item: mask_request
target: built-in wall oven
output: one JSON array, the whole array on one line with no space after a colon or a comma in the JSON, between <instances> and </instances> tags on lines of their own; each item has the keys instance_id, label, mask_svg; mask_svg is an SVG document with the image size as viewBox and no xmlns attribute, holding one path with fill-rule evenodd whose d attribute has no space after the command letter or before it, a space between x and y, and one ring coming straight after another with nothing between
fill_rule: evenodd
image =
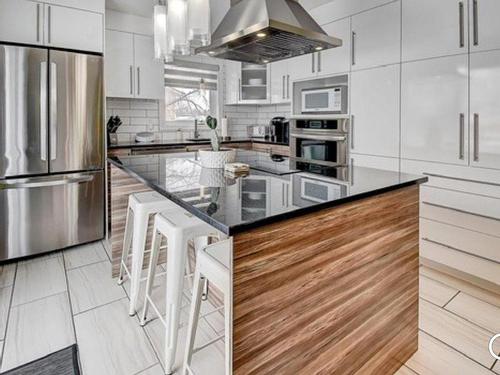
<instances>
[{"instance_id":1,"label":"built-in wall oven","mask_svg":"<svg viewBox=\"0 0 500 375\"><path fill-rule=\"evenodd\" d=\"M348 128L345 119L327 119L329 118L320 119L294 118L291 122L292 129L291 136L291 155L294 161L300 163L311 163L331 167L347 165L348 155Z\"/></svg>"}]
</instances>

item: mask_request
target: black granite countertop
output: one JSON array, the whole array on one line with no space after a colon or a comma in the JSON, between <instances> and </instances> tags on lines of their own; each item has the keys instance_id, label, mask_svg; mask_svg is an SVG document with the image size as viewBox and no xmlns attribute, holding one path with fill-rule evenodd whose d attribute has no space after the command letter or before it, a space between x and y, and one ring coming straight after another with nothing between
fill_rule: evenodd
<instances>
[{"instance_id":1,"label":"black granite countertop","mask_svg":"<svg viewBox=\"0 0 500 375\"><path fill-rule=\"evenodd\" d=\"M108 161L226 234L231 235L274 222L316 211L323 208L334 206L404 187L427 182L427 177L361 167L320 169L310 165L296 165L287 158L272 160L268 154L253 151L237 150L237 161L250 164L252 168L248 176L234 179L226 177L223 170L206 169L201 167L194 152L142 156L110 157ZM299 171L304 167L308 171Z\"/></svg>"},{"instance_id":2,"label":"black granite countertop","mask_svg":"<svg viewBox=\"0 0 500 375\"><path fill-rule=\"evenodd\" d=\"M139 148L169 147L173 147L171 148L180 147L198 145L209 145L210 141L197 142L191 141L165 141L145 142L141 143L137 142L119 142L116 144L109 144L107 148L111 150L116 149ZM233 138L226 141L222 141L222 143L248 143L252 142L259 143L279 145L285 146L289 146L289 144L277 142L274 142L268 139L254 138Z\"/></svg>"}]
</instances>

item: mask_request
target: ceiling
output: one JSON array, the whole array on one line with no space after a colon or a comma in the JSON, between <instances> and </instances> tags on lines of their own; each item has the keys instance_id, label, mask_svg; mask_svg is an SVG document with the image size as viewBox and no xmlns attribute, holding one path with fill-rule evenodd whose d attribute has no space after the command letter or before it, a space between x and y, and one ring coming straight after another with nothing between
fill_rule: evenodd
<instances>
[{"instance_id":1,"label":"ceiling","mask_svg":"<svg viewBox=\"0 0 500 375\"><path fill-rule=\"evenodd\" d=\"M106 0L106 8L113 10L145 17L152 17L153 11L153 6L159 1L155 0ZM300 2L304 7L306 9L311 9L329 2L334 0L300 0Z\"/></svg>"}]
</instances>

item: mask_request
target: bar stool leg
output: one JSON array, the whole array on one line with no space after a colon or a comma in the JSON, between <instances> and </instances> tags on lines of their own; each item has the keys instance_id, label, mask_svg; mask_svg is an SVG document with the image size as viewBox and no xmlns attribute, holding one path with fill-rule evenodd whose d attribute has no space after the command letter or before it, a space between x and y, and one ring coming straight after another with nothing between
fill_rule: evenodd
<instances>
[{"instance_id":1,"label":"bar stool leg","mask_svg":"<svg viewBox=\"0 0 500 375\"><path fill-rule=\"evenodd\" d=\"M124 238L122 254L120 266L120 271L118 281L118 285L122 285L124 280L124 265L127 261L131 246L132 236L133 212L129 207L127 210L125 229L125 236Z\"/></svg>"},{"instance_id":2,"label":"bar stool leg","mask_svg":"<svg viewBox=\"0 0 500 375\"><path fill-rule=\"evenodd\" d=\"M196 271L193 280L194 286L191 305L189 318L188 335L186 344L186 348L184 365L181 375L189 375L187 367L191 365L196 336L196 333L199 321L199 317L201 305L203 289L204 282L201 276L199 271Z\"/></svg>"},{"instance_id":3,"label":"bar stool leg","mask_svg":"<svg viewBox=\"0 0 500 375\"><path fill-rule=\"evenodd\" d=\"M187 258L187 241L181 233L168 233L167 260L167 288L166 299L167 315L166 320L167 326L167 330L165 350L165 366L166 374L172 374L175 360L179 327L180 313L181 307L185 265Z\"/></svg>"},{"instance_id":4,"label":"bar stool leg","mask_svg":"<svg viewBox=\"0 0 500 375\"><path fill-rule=\"evenodd\" d=\"M140 325L144 326L146 322L149 305L149 301L148 299L151 295L154 283L155 276L160 250L162 235L158 231L156 225L155 225L153 230L152 249L151 249L149 266L147 280L145 293L144 304L142 314L140 320Z\"/></svg>"},{"instance_id":5,"label":"bar stool leg","mask_svg":"<svg viewBox=\"0 0 500 375\"><path fill-rule=\"evenodd\" d=\"M143 264L144 250L146 243L146 239L149 215L137 215L136 213L135 218L139 217L136 223L134 223L134 227L132 243L132 256L131 281L129 315L133 317L136 313L137 302L139 293L141 275Z\"/></svg>"}]
</instances>

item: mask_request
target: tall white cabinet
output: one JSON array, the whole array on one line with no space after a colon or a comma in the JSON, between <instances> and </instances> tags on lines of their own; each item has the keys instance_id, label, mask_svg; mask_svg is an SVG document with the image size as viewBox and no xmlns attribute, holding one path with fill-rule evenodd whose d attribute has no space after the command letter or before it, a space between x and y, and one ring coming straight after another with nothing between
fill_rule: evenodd
<instances>
[{"instance_id":1,"label":"tall white cabinet","mask_svg":"<svg viewBox=\"0 0 500 375\"><path fill-rule=\"evenodd\" d=\"M150 36L111 30L106 30L106 50L105 57L106 94L108 97L131 98L154 99L160 99L164 97L164 76L163 74L164 66L161 61L154 58L153 38Z\"/></svg>"},{"instance_id":2,"label":"tall white cabinet","mask_svg":"<svg viewBox=\"0 0 500 375\"><path fill-rule=\"evenodd\" d=\"M500 8L500 2L497 0L469 0L469 10L470 38L471 52L483 51L500 48L500 24L499 20Z\"/></svg>"},{"instance_id":3,"label":"tall white cabinet","mask_svg":"<svg viewBox=\"0 0 500 375\"><path fill-rule=\"evenodd\" d=\"M402 65L401 121L402 127L402 158L409 159L464 165L468 165L468 143L467 124L468 102L468 55L459 55L449 57L406 63Z\"/></svg>"},{"instance_id":4,"label":"tall white cabinet","mask_svg":"<svg viewBox=\"0 0 500 375\"><path fill-rule=\"evenodd\" d=\"M351 75L351 152L377 156L399 157L399 117L400 95L400 64L354 72Z\"/></svg>"}]
</instances>

